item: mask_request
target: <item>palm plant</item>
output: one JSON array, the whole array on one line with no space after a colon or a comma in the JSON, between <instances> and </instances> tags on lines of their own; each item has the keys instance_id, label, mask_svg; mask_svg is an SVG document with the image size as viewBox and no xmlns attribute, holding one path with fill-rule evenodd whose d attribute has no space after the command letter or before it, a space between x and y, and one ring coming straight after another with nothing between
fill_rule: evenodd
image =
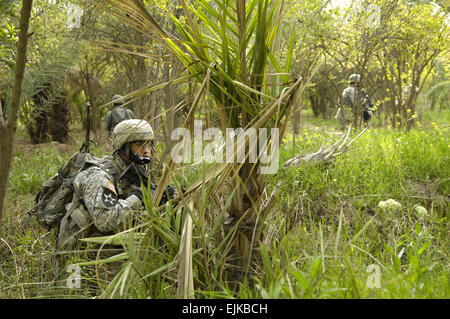
<instances>
[{"instance_id":1,"label":"palm plant","mask_svg":"<svg viewBox=\"0 0 450 319\"><path fill-rule=\"evenodd\" d=\"M283 7L283 0L224 0L208 1L204 0L180 1L183 12L182 16L168 12L178 30L178 36L166 32L147 11L140 0L115 1L108 0L101 6L130 26L157 40L183 63L188 75L180 79L184 81L196 80L201 86L192 103L185 125L189 122L202 95L212 94L222 130L225 134L227 128L253 128L257 131L261 128L269 129L278 128L279 135L267 135L268 146L275 147L279 144L275 139L283 137L291 107L302 83L301 79L290 76L291 53L295 39L291 37L284 62L285 68L281 67L277 43ZM236 153L244 151L245 161L240 163L215 163L172 204L177 204L174 211L190 202L196 203L188 210L197 231L205 233L203 222L207 219L206 208L209 198L213 198L224 184L231 181L232 191L225 206L220 210L219 220L210 227L216 231L226 209L232 221L228 226L223 241L216 245L230 254L233 268L239 271L230 273L228 280L240 278L233 275L247 274L257 247L263 233L263 226L274 194L268 199L264 199L265 185L263 177L258 170L261 164L259 156L255 164L249 161L250 144L247 150L244 145L237 145ZM157 204L169 179L170 173L175 164L169 160L152 201ZM205 281L210 274L207 264L209 259L203 255L204 259L193 262L203 268ZM163 207L155 208L148 202L148 211L161 211ZM185 230L182 238L190 242L189 230ZM156 88L149 88L132 94L143 94ZM203 241L203 254L207 252L207 239ZM193 257L184 250L182 254L188 259ZM188 279L183 281L186 287L192 286ZM221 267L213 267L222 269L226 259L221 259ZM183 265L193 265L187 260Z\"/></svg>"}]
</instances>

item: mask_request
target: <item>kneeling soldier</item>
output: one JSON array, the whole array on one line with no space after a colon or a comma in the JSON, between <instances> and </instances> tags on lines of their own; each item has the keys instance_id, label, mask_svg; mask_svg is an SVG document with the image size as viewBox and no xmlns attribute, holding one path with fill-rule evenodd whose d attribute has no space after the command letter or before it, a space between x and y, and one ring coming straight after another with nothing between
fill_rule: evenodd
<instances>
[{"instance_id":1,"label":"kneeling soldier","mask_svg":"<svg viewBox=\"0 0 450 319\"><path fill-rule=\"evenodd\" d=\"M112 135L113 155L95 161L86 169L77 174L73 181L74 194L73 199L67 206L67 212L60 224L57 239L57 249L62 250L71 249L81 237L101 236L110 235L122 231L128 227L134 216L145 209L142 202L141 181L147 186L148 178L144 165L150 162L151 146L154 136L152 128L146 120L132 119L120 122L115 128Z\"/></svg>"}]
</instances>

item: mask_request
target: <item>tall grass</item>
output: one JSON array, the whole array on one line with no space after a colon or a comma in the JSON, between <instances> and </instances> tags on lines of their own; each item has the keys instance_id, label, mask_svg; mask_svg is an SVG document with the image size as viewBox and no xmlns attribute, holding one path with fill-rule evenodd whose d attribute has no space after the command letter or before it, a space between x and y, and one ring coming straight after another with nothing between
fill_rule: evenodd
<instances>
[{"instance_id":1,"label":"tall grass","mask_svg":"<svg viewBox=\"0 0 450 319\"><path fill-rule=\"evenodd\" d=\"M440 124L424 123L422 128L409 130L370 129L355 142L348 151L329 164L305 164L301 166L284 168L268 178L268 194L281 181L276 203L269 215L258 262L249 276L233 286L223 274L226 246L231 233L224 230L231 194L225 190L213 198L208 187L202 187L195 212L167 207L163 214L156 211L147 197L147 213L141 217L141 226L114 239L124 245L124 251L116 259L123 258L116 276L105 280L100 277L107 265L95 265L96 254L74 252L58 274L52 256L53 235L35 225L27 232L22 229L21 213L31 206L36 187L53 174L64 160L64 156L50 149L35 153L17 153L10 185L11 191L7 201L6 224L7 234L0 259L0 297L5 298L65 298L97 296L119 298L175 298L177 294L177 269L183 222L187 213L192 213L194 223L192 249L194 294L196 298L446 298L450 295L449 266L448 198L449 194L448 127ZM332 128L304 129L296 138L294 155L291 136L287 136L281 150L280 164L297 154L305 154L337 139L338 135ZM172 183L187 185L209 170L205 164L178 171ZM65 265L77 263L81 266L81 289L67 289ZM383 210L378 203L391 198L401 203L401 209ZM424 207L427 213L421 215L416 209L418 205Z\"/></svg>"},{"instance_id":2,"label":"tall grass","mask_svg":"<svg viewBox=\"0 0 450 319\"><path fill-rule=\"evenodd\" d=\"M448 254L449 241L448 226L449 163L448 158L448 127L434 127L429 130L398 131L382 129L372 129L360 138L346 154L340 156L330 165L320 165L310 164L295 168L287 168L272 178L272 186L280 179L285 181L278 206L278 215L273 221L278 233L269 243L272 258L263 259L264 275L259 286L265 288L251 296L261 296L295 298L317 297L348 298L447 298L450 292L448 278L449 263ZM300 154L334 138L331 130L327 133L305 131L296 142L296 148ZM402 204L402 209L395 211L384 211L378 207L379 201L393 198ZM381 288L371 288L368 282L373 274L370 265L375 265L380 271ZM284 159L292 158L291 143L287 143L282 153ZM425 215L418 214L416 208L418 204L428 210Z\"/></svg>"}]
</instances>

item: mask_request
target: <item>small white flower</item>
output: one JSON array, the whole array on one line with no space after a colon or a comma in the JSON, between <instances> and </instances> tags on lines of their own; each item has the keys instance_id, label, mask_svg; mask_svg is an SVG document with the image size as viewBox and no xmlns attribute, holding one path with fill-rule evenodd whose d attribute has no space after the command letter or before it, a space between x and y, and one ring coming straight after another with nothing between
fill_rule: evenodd
<instances>
[{"instance_id":1,"label":"small white flower","mask_svg":"<svg viewBox=\"0 0 450 319\"><path fill-rule=\"evenodd\" d=\"M389 199L385 201L380 201L378 206L384 211L388 211L393 212L399 210L402 206L400 203L393 199Z\"/></svg>"},{"instance_id":2,"label":"small white flower","mask_svg":"<svg viewBox=\"0 0 450 319\"><path fill-rule=\"evenodd\" d=\"M428 214L427 209L419 205L416 205L414 208L415 211L418 217L422 218Z\"/></svg>"},{"instance_id":3,"label":"small white flower","mask_svg":"<svg viewBox=\"0 0 450 319\"><path fill-rule=\"evenodd\" d=\"M378 207L382 209L383 210L387 209L386 208L386 202L384 201L380 201L378 205Z\"/></svg>"}]
</instances>

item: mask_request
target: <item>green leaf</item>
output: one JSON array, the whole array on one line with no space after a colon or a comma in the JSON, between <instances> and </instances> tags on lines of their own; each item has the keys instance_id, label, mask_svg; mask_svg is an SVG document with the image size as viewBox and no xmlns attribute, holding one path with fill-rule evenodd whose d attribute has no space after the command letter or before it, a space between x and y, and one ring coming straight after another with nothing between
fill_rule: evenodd
<instances>
[{"instance_id":1,"label":"green leaf","mask_svg":"<svg viewBox=\"0 0 450 319\"><path fill-rule=\"evenodd\" d=\"M432 242L430 241L426 242L419 250L418 253L419 257L425 250L426 249L431 246Z\"/></svg>"}]
</instances>

